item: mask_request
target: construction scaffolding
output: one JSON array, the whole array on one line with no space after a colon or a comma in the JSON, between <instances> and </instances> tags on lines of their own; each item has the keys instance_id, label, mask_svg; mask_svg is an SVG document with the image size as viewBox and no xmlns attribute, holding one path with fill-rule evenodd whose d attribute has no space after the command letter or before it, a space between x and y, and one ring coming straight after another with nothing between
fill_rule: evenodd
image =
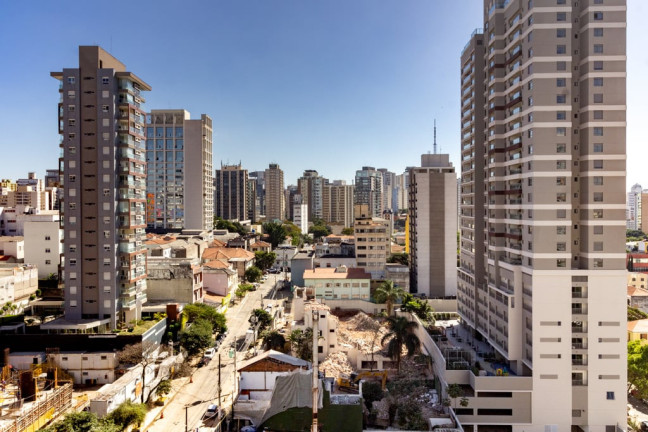
<instances>
[{"instance_id":1,"label":"construction scaffolding","mask_svg":"<svg viewBox=\"0 0 648 432\"><path fill-rule=\"evenodd\" d=\"M2 424L0 424L0 432L35 432L46 425L50 421L70 408L72 400L72 396L73 388L72 383L69 382L51 390L39 392L34 402L23 404L22 399L18 402L19 407L15 409L13 413L3 416Z\"/></svg>"}]
</instances>

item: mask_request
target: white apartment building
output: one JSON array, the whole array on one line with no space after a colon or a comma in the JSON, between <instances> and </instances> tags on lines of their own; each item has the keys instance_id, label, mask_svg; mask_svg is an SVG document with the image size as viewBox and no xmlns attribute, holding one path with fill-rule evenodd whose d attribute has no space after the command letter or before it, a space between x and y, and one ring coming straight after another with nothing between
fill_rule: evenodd
<instances>
[{"instance_id":1,"label":"white apartment building","mask_svg":"<svg viewBox=\"0 0 648 432\"><path fill-rule=\"evenodd\" d=\"M506 430L531 432L566 431L608 432L626 429L626 278L624 244L625 232L626 0L484 0L484 30L475 32L461 54L461 151L462 157L461 250L458 292L458 311L471 338L485 340L511 375L501 378L481 396L477 376L470 380L477 396L459 418L465 430L479 430L493 424L508 425Z\"/></svg>"},{"instance_id":2,"label":"white apartment building","mask_svg":"<svg viewBox=\"0 0 648 432\"><path fill-rule=\"evenodd\" d=\"M44 279L52 275L58 275L59 266L63 252L63 231L60 225L58 210L31 215L25 215L24 228L24 234L25 262L35 265L38 269L38 277Z\"/></svg>"},{"instance_id":3,"label":"white apartment building","mask_svg":"<svg viewBox=\"0 0 648 432\"><path fill-rule=\"evenodd\" d=\"M297 203L293 205L293 222L296 226L300 228L301 232L305 234L308 233L308 225L309 221L308 212L308 204Z\"/></svg>"}]
</instances>

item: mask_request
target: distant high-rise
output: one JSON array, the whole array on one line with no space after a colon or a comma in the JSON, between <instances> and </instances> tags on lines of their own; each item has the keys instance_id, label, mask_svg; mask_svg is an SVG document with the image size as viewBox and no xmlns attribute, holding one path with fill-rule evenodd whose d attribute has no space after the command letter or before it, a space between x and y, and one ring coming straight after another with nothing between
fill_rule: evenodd
<instances>
[{"instance_id":1,"label":"distant high-rise","mask_svg":"<svg viewBox=\"0 0 648 432\"><path fill-rule=\"evenodd\" d=\"M249 187L248 182L248 171L242 168L240 164L236 165L221 165L220 170L216 170L214 185L215 203L215 216L228 220L246 220L249 216L248 207L249 203L247 195Z\"/></svg>"},{"instance_id":2,"label":"distant high-rise","mask_svg":"<svg viewBox=\"0 0 648 432\"><path fill-rule=\"evenodd\" d=\"M399 209L394 207L393 202L393 193L396 186L396 174L392 172L385 168L379 168L378 171L380 171L382 175L382 183L383 212L387 210L393 211L397 211Z\"/></svg>"},{"instance_id":3,"label":"distant high-rise","mask_svg":"<svg viewBox=\"0 0 648 432\"><path fill-rule=\"evenodd\" d=\"M640 229L641 224L642 194L642 186L639 184L634 184L627 196L626 223L627 229L632 230L636 230Z\"/></svg>"},{"instance_id":4,"label":"distant high-rise","mask_svg":"<svg viewBox=\"0 0 648 432\"><path fill-rule=\"evenodd\" d=\"M211 229L213 225L213 183L212 160L212 119L204 113L200 119L190 119L190 113L181 109L173 110L152 110L147 120L147 225L152 228L171 229Z\"/></svg>"},{"instance_id":5,"label":"distant high-rise","mask_svg":"<svg viewBox=\"0 0 648 432\"><path fill-rule=\"evenodd\" d=\"M421 158L421 167L410 168L409 216L410 284L410 291L424 294L428 297L446 297L456 295L457 279L456 251L457 245L457 176L447 154L423 154Z\"/></svg>"},{"instance_id":6,"label":"distant high-rise","mask_svg":"<svg viewBox=\"0 0 648 432\"><path fill-rule=\"evenodd\" d=\"M319 219L323 219L323 187L328 183L327 179L320 176L316 170L305 170L302 177L298 179L297 191L302 197L302 203L307 205L308 209L308 216L309 220Z\"/></svg>"},{"instance_id":7,"label":"distant high-rise","mask_svg":"<svg viewBox=\"0 0 648 432\"><path fill-rule=\"evenodd\" d=\"M270 221L275 220L284 220L286 214L285 209L284 180L284 175L278 164L270 164L268 169L265 170L265 184L266 220Z\"/></svg>"},{"instance_id":8,"label":"distant high-rise","mask_svg":"<svg viewBox=\"0 0 648 432\"><path fill-rule=\"evenodd\" d=\"M626 0L484 0L484 30L475 32L461 54L461 147L462 185L460 266L457 298L462 324L473 339L487 342L510 374L488 386L471 378L470 412L458 412L463 428L492 424L494 412L510 431L578 431L601 432L626 429L626 298L625 241ZM491 398L497 392L506 392L506 398Z\"/></svg>"},{"instance_id":9,"label":"distant high-rise","mask_svg":"<svg viewBox=\"0 0 648 432\"><path fill-rule=\"evenodd\" d=\"M340 224L346 227L353 227L354 219L354 185L346 185L344 181L337 180L323 187L323 219L329 223L334 224Z\"/></svg>"},{"instance_id":10,"label":"distant high-rise","mask_svg":"<svg viewBox=\"0 0 648 432\"><path fill-rule=\"evenodd\" d=\"M371 216L374 217L382 217L383 207L383 181L381 172L372 167L364 167L360 170L356 171L355 179L354 200L354 207L360 205L367 205Z\"/></svg>"},{"instance_id":11,"label":"distant high-rise","mask_svg":"<svg viewBox=\"0 0 648 432\"><path fill-rule=\"evenodd\" d=\"M264 216L266 212L265 199L265 171L254 171L249 173L249 178L255 179L256 183L256 214L259 216Z\"/></svg>"},{"instance_id":12,"label":"distant high-rise","mask_svg":"<svg viewBox=\"0 0 648 432\"><path fill-rule=\"evenodd\" d=\"M247 205L246 203L248 214L247 219L253 222L256 222L258 217L257 192L257 179L249 176L246 185L246 195Z\"/></svg>"},{"instance_id":13,"label":"distant high-rise","mask_svg":"<svg viewBox=\"0 0 648 432\"><path fill-rule=\"evenodd\" d=\"M64 177L65 191L61 214L64 224L64 251L65 321L48 323L49 329L67 331L101 331L114 328L119 320L126 323L140 318L142 305L146 300L146 249L142 246L145 235L146 176L145 115L142 92L151 88L106 51L96 46L80 46L78 66L50 74L60 81L59 126L63 156L60 160L60 169Z\"/></svg>"}]
</instances>

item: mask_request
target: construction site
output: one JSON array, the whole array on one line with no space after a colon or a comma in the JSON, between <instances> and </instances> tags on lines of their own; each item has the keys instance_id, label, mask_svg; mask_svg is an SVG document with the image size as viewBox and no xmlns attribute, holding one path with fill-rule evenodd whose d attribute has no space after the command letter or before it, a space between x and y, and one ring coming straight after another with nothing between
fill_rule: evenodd
<instances>
[{"instance_id":1,"label":"construction site","mask_svg":"<svg viewBox=\"0 0 648 432\"><path fill-rule=\"evenodd\" d=\"M73 407L73 380L54 364L47 361L43 363L38 362L38 357L34 357L34 362L20 368L11 366L8 361L8 349L3 354L3 363L0 390L0 432L34 432L45 426L50 421Z\"/></svg>"}]
</instances>

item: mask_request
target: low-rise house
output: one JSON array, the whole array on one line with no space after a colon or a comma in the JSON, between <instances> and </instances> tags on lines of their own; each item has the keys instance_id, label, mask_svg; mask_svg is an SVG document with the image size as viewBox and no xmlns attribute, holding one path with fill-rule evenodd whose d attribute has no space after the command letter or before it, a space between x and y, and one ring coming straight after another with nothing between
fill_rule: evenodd
<instances>
[{"instance_id":1,"label":"low-rise house","mask_svg":"<svg viewBox=\"0 0 648 432\"><path fill-rule=\"evenodd\" d=\"M251 246L250 244L249 250L252 252L262 251L267 252L271 252L272 248L271 244L265 241L261 240L256 240Z\"/></svg>"},{"instance_id":2,"label":"low-rise house","mask_svg":"<svg viewBox=\"0 0 648 432\"><path fill-rule=\"evenodd\" d=\"M637 288L648 289L648 274L644 273L634 272L628 272L627 276L628 278L628 286L632 286Z\"/></svg>"},{"instance_id":3,"label":"low-rise house","mask_svg":"<svg viewBox=\"0 0 648 432\"><path fill-rule=\"evenodd\" d=\"M642 344L648 343L648 319L642 319L628 322L627 325L628 342L639 340L642 341Z\"/></svg>"},{"instance_id":4,"label":"low-rise house","mask_svg":"<svg viewBox=\"0 0 648 432\"><path fill-rule=\"evenodd\" d=\"M186 303L202 302L203 296L203 268L199 258L170 258L154 256L149 256L147 260L147 268L148 272L147 283L147 298L149 302L156 303L169 303L173 302Z\"/></svg>"},{"instance_id":5,"label":"low-rise house","mask_svg":"<svg viewBox=\"0 0 648 432\"><path fill-rule=\"evenodd\" d=\"M232 268L233 266L228 261L216 259L203 264L203 286L206 292L221 296L226 296L234 290L235 290L238 285L239 281L238 273Z\"/></svg>"},{"instance_id":6,"label":"low-rise house","mask_svg":"<svg viewBox=\"0 0 648 432\"><path fill-rule=\"evenodd\" d=\"M628 306L641 310L648 313L648 290L632 286L628 286L627 289L628 302Z\"/></svg>"},{"instance_id":7,"label":"low-rise house","mask_svg":"<svg viewBox=\"0 0 648 432\"><path fill-rule=\"evenodd\" d=\"M254 265L255 261L255 254L240 248L232 248L222 247L214 248L210 247L205 250L202 256L203 263L207 263L214 260L225 260L230 263L237 272L239 278L243 280L246 270Z\"/></svg>"},{"instance_id":8,"label":"low-rise house","mask_svg":"<svg viewBox=\"0 0 648 432\"><path fill-rule=\"evenodd\" d=\"M113 351L109 352L94 352L78 351L76 352L61 352L48 354L48 360L63 370L73 378L75 384L91 385L102 384L108 384L115 381L115 370L118 365L117 353Z\"/></svg>"},{"instance_id":9,"label":"low-rise house","mask_svg":"<svg viewBox=\"0 0 648 432\"><path fill-rule=\"evenodd\" d=\"M370 300L370 287L371 275L362 268L348 268L341 266L336 268L316 268L311 270L307 270L304 274L304 285L306 289L306 294L308 298L341 299L351 299Z\"/></svg>"},{"instance_id":10,"label":"low-rise house","mask_svg":"<svg viewBox=\"0 0 648 432\"><path fill-rule=\"evenodd\" d=\"M6 256L10 256L16 259L16 262L24 262L24 258L25 244L23 236L2 236L0 239L0 255Z\"/></svg>"},{"instance_id":11,"label":"low-rise house","mask_svg":"<svg viewBox=\"0 0 648 432\"><path fill-rule=\"evenodd\" d=\"M273 267L279 269L283 269L284 267L289 270L293 258L299 251L296 246L286 245L279 245L274 251L276 255L276 261Z\"/></svg>"}]
</instances>

